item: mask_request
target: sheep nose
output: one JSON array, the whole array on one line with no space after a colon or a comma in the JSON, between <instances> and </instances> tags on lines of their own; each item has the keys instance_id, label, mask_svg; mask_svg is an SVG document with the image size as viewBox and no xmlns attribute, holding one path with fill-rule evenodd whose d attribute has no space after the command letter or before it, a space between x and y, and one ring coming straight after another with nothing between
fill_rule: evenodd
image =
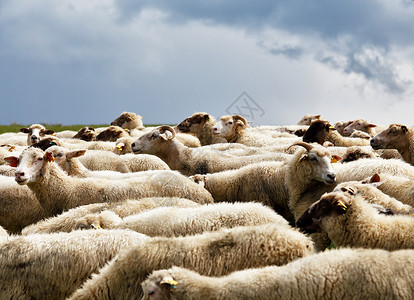
<instances>
[{"instance_id":1,"label":"sheep nose","mask_svg":"<svg viewBox=\"0 0 414 300\"><path fill-rule=\"evenodd\" d=\"M327 177L333 181L335 180L336 176L337 175L333 173L329 173L328 172Z\"/></svg>"},{"instance_id":2,"label":"sheep nose","mask_svg":"<svg viewBox=\"0 0 414 300\"><path fill-rule=\"evenodd\" d=\"M25 176L25 173L23 172L15 172L15 176L19 178Z\"/></svg>"},{"instance_id":3,"label":"sheep nose","mask_svg":"<svg viewBox=\"0 0 414 300\"><path fill-rule=\"evenodd\" d=\"M32 135L31 138L32 140L36 140L37 138L37 136L36 135Z\"/></svg>"},{"instance_id":4,"label":"sheep nose","mask_svg":"<svg viewBox=\"0 0 414 300\"><path fill-rule=\"evenodd\" d=\"M135 143L132 143L131 146L133 149L135 147Z\"/></svg>"}]
</instances>

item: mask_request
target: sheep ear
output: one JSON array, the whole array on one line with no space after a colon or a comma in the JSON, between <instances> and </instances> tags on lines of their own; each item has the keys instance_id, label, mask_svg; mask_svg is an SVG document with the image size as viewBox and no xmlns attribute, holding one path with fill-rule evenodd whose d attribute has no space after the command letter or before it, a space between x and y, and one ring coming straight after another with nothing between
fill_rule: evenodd
<instances>
[{"instance_id":1,"label":"sheep ear","mask_svg":"<svg viewBox=\"0 0 414 300\"><path fill-rule=\"evenodd\" d=\"M173 138L174 137L172 133L170 131L166 131L161 134L160 135L164 140L168 140Z\"/></svg>"},{"instance_id":2,"label":"sheep ear","mask_svg":"<svg viewBox=\"0 0 414 300\"><path fill-rule=\"evenodd\" d=\"M164 276L160 283L161 287L163 285L170 287L174 287L179 283L173 279L171 275L166 275L168 276Z\"/></svg>"},{"instance_id":3,"label":"sheep ear","mask_svg":"<svg viewBox=\"0 0 414 300\"><path fill-rule=\"evenodd\" d=\"M74 150L76 151L72 151L66 154L66 157L70 159L71 158L79 157L84 155L86 151L87 150Z\"/></svg>"},{"instance_id":4,"label":"sheep ear","mask_svg":"<svg viewBox=\"0 0 414 300\"><path fill-rule=\"evenodd\" d=\"M54 131L52 130L44 130L43 132L44 134L53 135L54 133Z\"/></svg>"},{"instance_id":5,"label":"sheep ear","mask_svg":"<svg viewBox=\"0 0 414 300\"><path fill-rule=\"evenodd\" d=\"M403 133L407 133L408 132L408 128L404 125L402 125L401 128L403 132Z\"/></svg>"},{"instance_id":6,"label":"sheep ear","mask_svg":"<svg viewBox=\"0 0 414 300\"><path fill-rule=\"evenodd\" d=\"M13 167L17 167L19 162L19 158L17 157L12 156L8 157L5 157L4 159L9 165L9 166Z\"/></svg>"},{"instance_id":7,"label":"sheep ear","mask_svg":"<svg viewBox=\"0 0 414 300\"><path fill-rule=\"evenodd\" d=\"M346 192L350 194L351 195L355 195L357 192L354 188L350 187L341 187L341 190L342 192Z\"/></svg>"},{"instance_id":8,"label":"sheep ear","mask_svg":"<svg viewBox=\"0 0 414 300\"><path fill-rule=\"evenodd\" d=\"M369 182L371 183L375 183L380 182L381 179L379 175L377 173L375 174L371 177Z\"/></svg>"},{"instance_id":9,"label":"sheep ear","mask_svg":"<svg viewBox=\"0 0 414 300\"><path fill-rule=\"evenodd\" d=\"M299 162L301 162L307 159L308 157L308 155L306 154L302 156L299 160Z\"/></svg>"},{"instance_id":10,"label":"sheep ear","mask_svg":"<svg viewBox=\"0 0 414 300\"><path fill-rule=\"evenodd\" d=\"M332 155L331 163L336 163L342 159L341 157L336 155Z\"/></svg>"},{"instance_id":11,"label":"sheep ear","mask_svg":"<svg viewBox=\"0 0 414 300\"><path fill-rule=\"evenodd\" d=\"M321 115L315 115L315 119L320 119Z\"/></svg>"},{"instance_id":12,"label":"sheep ear","mask_svg":"<svg viewBox=\"0 0 414 300\"><path fill-rule=\"evenodd\" d=\"M377 127L377 125L370 123L372 124L368 124L368 127Z\"/></svg>"},{"instance_id":13,"label":"sheep ear","mask_svg":"<svg viewBox=\"0 0 414 300\"><path fill-rule=\"evenodd\" d=\"M27 128L22 128L21 127L20 132L25 133L29 133L29 129Z\"/></svg>"},{"instance_id":14,"label":"sheep ear","mask_svg":"<svg viewBox=\"0 0 414 300\"><path fill-rule=\"evenodd\" d=\"M44 160L49 162L53 162L55 159L52 153L48 152L46 152L44 156Z\"/></svg>"}]
</instances>

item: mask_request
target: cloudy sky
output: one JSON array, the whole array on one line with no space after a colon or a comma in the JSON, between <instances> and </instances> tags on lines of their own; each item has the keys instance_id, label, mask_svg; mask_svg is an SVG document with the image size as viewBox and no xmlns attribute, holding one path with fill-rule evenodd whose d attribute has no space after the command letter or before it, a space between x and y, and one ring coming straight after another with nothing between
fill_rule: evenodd
<instances>
[{"instance_id":1,"label":"cloudy sky","mask_svg":"<svg viewBox=\"0 0 414 300\"><path fill-rule=\"evenodd\" d=\"M205 0L147 1L125 0L0 0L0 124L20 123L101 124L109 123L124 111L134 111L142 116L145 124L159 123L176 124L196 111L205 111L217 117L230 113L242 113L256 125L267 124L271 125L294 124L306 113L319 113L332 122L362 117L381 124L396 122L414 126L414 0L350 0L346 1L326 0Z\"/></svg>"}]
</instances>

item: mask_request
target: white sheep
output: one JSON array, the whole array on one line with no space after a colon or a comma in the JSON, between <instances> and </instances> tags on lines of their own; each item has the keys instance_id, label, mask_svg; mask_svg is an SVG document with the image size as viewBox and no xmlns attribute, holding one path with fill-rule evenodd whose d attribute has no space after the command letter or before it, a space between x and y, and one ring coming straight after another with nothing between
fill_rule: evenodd
<instances>
[{"instance_id":1,"label":"white sheep","mask_svg":"<svg viewBox=\"0 0 414 300\"><path fill-rule=\"evenodd\" d=\"M5 176L0 176L0 226L1 226L11 233L16 234L20 233L23 228L44 218L44 212L42 207L33 193L27 186L20 186L16 184L13 177Z\"/></svg>"},{"instance_id":2,"label":"white sheep","mask_svg":"<svg viewBox=\"0 0 414 300\"><path fill-rule=\"evenodd\" d=\"M244 130L249 127L248 122L242 116L238 115L227 115L221 117L218 122L213 128L213 134L216 136L225 138L228 142L233 143L240 143L249 146L273 146L277 143L281 143L281 138L273 138L267 134ZM288 138L283 142L286 144L291 144L301 139L297 137Z\"/></svg>"},{"instance_id":3,"label":"white sheep","mask_svg":"<svg viewBox=\"0 0 414 300\"><path fill-rule=\"evenodd\" d=\"M44 135L49 135L54 133L54 131L52 130L47 130L44 125L38 124L32 124L30 127L26 128L21 128L20 131L27 134L27 145L31 145L40 141L40 138L46 136Z\"/></svg>"},{"instance_id":4,"label":"white sheep","mask_svg":"<svg viewBox=\"0 0 414 300\"><path fill-rule=\"evenodd\" d=\"M139 137L141 134L145 129L144 125L143 127L142 117L132 112L123 112L120 116L113 121L112 120L111 125L116 126L118 126L128 131L129 135L132 137Z\"/></svg>"},{"instance_id":5,"label":"white sheep","mask_svg":"<svg viewBox=\"0 0 414 300\"><path fill-rule=\"evenodd\" d=\"M406 215L394 215L382 214L359 194L353 195L342 192L332 192L322 196L320 200L311 205L297 221L297 227L307 233L311 233L323 231L327 233L329 237L337 247L346 247L381 248L389 251L407 248L414 248L414 217Z\"/></svg>"},{"instance_id":6,"label":"white sheep","mask_svg":"<svg viewBox=\"0 0 414 300\"><path fill-rule=\"evenodd\" d=\"M80 177L95 177L115 179L126 179L137 176L143 176L139 171L156 170L169 170L169 168L162 160L155 156L147 155L138 156L131 154L120 157L120 161L124 162L125 164L132 173L122 173L110 170L96 171L92 171L88 169L77 158L85 154L86 150L69 150L65 148L57 146L52 146L45 151L52 154L54 162L58 164L68 175Z\"/></svg>"},{"instance_id":7,"label":"white sheep","mask_svg":"<svg viewBox=\"0 0 414 300\"><path fill-rule=\"evenodd\" d=\"M289 221L293 221L293 217L288 205L289 199L289 195L288 190L285 184L285 176L287 169L287 163L281 162L261 162L248 165L235 170L230 170L209 174L192 176L191 179L203 186L212 194L215 202L243 202L254 201L262 203L271 207L277 212Z\"/></svg>"},{"instance_id":8,"label":"white sheep","mask_svg":"<svg viewBox=\"0 0 414 300\"><path fill-rule=\"evenodd\" d=\"M318 120L320 120L321 116L319 115L309 114L305 114L302 119L296 124L301 125L310 125L313 121Z\"/></svg>"},{"instance_id":9,"label":"white sheep","mask_svg":"<svg viewBox=\"0 0 414 300\"><path fill-rule=\"evenodd\" d=\"M81 178L71 177L64 172L57 164L51 163L54 160L52 155L37 148L26 148L19 157L12 156L6 159L17 167L15 177L16 182L22 185L26 184L34 193L44 209L46 216L51 216L60 213L65 210L82 205L101 202L114 202L129 199L138 199L147 197L162 196L177 196L203 203L212 203L213 199L209 192L189 179L177 172L165 170L146 171L142 172L142 177L129 178L128 180L113 180L102 178Z\"/></svg>"},{"instance_id":10,"label":"white sheep","mask_svg":"<svg viewBox=\"0 0 414 300\"><path fill-rule=\"evenodd\" d=\"M343 133L344 136L350 136L356 131L361 131L369 134L370 137L374 136L378 133L386 129L386 127L384 126L378 126L375 124L364 119L358 119L353 121L344 128Z\"/></svg>"},{"instance_id":11,"label":"white sheep","mask_svg":"<svg viewBox=\"0 0 414 300\"><path fill-rule=\"evenodd\" d=\"M14 146L27 146L27 134L25 134L21 132L16 133L14 132L8 132L0 134L0 145L3 145L8 144Z\"/></svg>"},{"instance_id":12,"label":"white sheep","mask_svg":"<svg viewBox=\"0 0 414 300\"><path fill-rule=\"evenodd\" d=\"M200 235L170 238L160 237L155 237L135 244L121 253L90 280L85 283L82 288L75 292L69 299L91 299L91 297L102 300L107 299L138 299L142 294L140 284L152 271L162 268L168 268L174 265L193 269L203 274L216 276L228 274L233 271L253 267L257 267L269 265L282 265L300 257L306 256L314 253L313 244L310 239L303 234L289 226L282 226L278 224L267 224L258 226L243 226L211 232L205 232Z\"/></svg>"},{"instance_id":13,"label":"white sheep","mask_svg":"<svg viewBox=\"0 0 414 300\"><path fill-rule=\"evenodd\" d=\"M343 182L338 184L333 191L336 192L342 191L343 192L347 192L351 194L356 194L358 193L362 195L366 201L372 204L377 204L391 211L396 214L413 214L414 210L413 206L408 204L403 204L407 202L400 201L393 197L392 197L378 189L378 183L372 180L374 179L380 181L379 176L380 175L376 174L371 178L361 181L351 181ZM410 202L413 202L412 197ZM389 174L382 174L386 176Z\"/></svg>"},{"instance_id":14,"label":"white sheep","mask_svg":"<svg viewBox=\"0 0 414 300\"><path fill-rule=\"evenodd\" d=\"M132 150L131 144L133 143L134 139L133 137L122 137L124 138L119 138L115 143L115 148L113 151L115 154L122 155L129 153L133 153Z\"/></svg>"},{"instance_id":15,"label":"white sheep","mask_svg":"<svg viewBox=\"0 0 414 300\"><path fill-rule=\"evenodd\" d=\"M285 154L275 153L268 155L245 156L245 157L226 155L218 151L210 150L206 148L190 148L185 146L175 138L175 132L173 128L169 126L161 126L143 135L132 144L132 150L137 154L143 153L155 155L161 158L173 170L178 170L185 175L190 175L212 173L230 169L235 169L248 164L261 161L275 161L286 160L287 156Z\"/></svg>"},{"instance_id":16,"label":"white sheep","mask_svg":"<svg viewBox=\"0 0 414 300\"><path fill-rule=\"evenodd\" d=\"M79 219L75 227L77 229L94 229L98 228L109 229L130 229L151 236L163 236L167 237L200 234L206 231L214 231L223 228L230 228L238 226L247 226L264 224L268 223L279 224L284 227L289 223L282 217L269 208L257 203L223 203L204 205L197 207L159 207L146 212L129 216L122 219L112 211L106 211L96 214L91 214Z\"/></svg>"},{"instance_id":17,"label":"white sheep","mask_svg":"<svg viewBox=\"0 0 414 300\"><path fill-rule=\"evenodd\" d=\"M250 299L264 300L285 299L322 300L341 299L411 299L414 292L414 250L402 250L391 252L378 249L341 249L328 251L296 260L284 266L271 266L234 272L226 276L218 277L203 276L194 271L178 267L173 267L167 270L159 270L154 272L141 284L145 294L142 300L185 300L204 299L227 300Z\"/></svg>"},{"instance_id":18,"label":"white sheep","mask_svg":"<svg viewBox=\"0 0 414 300\"><path fill-rule=\"evenodd\" d=\"M89 278L92 273L96 272L115 256L119 251L134 243L148 239L146 236L132 231L118 230L100 230L98 231L80 231L68 233L62 233L43 235L38 235L2 237L0 241L0 281L1 299L64 299L81 286L83 282Z\"/></svg>"},{"instance_id":19,"label":"white sheep","mask_svg":"<svg viewBox=\"0 0 414 300\"><path fill-rule=\"evenodd\" d=\"M354 121L338 121L338 122L334 124L334 127L340 135L344 136L344 133L343 132L346 127Z\"/></svg>"},{"instance_id":20,"label":"white sheep","mask_svg":"<svg viewBox=\"0 0 414 300\"><path fill-rule=\"evenodd\" d=\"M138 200L128 200L111 203L96 203L73 208L54 217L39 221L36 223L26 227L22 231L22 235L37 233L69 232L78 227L76 225L79 220L89 214L96 214L104 212L111 212L122 218L132 215L137 214L160 207L198 207L201 205L188 199L173 197L153 197L151 198L145 198Z\"/></svg>"}]
</instances>

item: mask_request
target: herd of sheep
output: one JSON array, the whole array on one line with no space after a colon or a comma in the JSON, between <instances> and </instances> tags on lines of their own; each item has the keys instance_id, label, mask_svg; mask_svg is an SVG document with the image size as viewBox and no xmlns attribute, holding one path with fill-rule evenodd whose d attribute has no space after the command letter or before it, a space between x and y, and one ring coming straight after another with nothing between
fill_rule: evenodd
<instances>
[{"instance_id":1,"label":"herd of sheep","mask_svg":"<svg viewBox=\"0 0 414 300\"><path fill-rule=\"evenodd\" d=\"M250 126L248 120L239 115L225 115L218 120L206 113L196 113L175 126L143 127L142 116L125 111L106 128L84 127L77 132L68 131L54 132L36 123L18 133L0 134L0 299L144 299L148 300L171 299L414 299L414 143L414 129L401 124L375 125L363 119L332 124L317 115L306 115L294 126Z\"/></svg>"}]
</instances>

